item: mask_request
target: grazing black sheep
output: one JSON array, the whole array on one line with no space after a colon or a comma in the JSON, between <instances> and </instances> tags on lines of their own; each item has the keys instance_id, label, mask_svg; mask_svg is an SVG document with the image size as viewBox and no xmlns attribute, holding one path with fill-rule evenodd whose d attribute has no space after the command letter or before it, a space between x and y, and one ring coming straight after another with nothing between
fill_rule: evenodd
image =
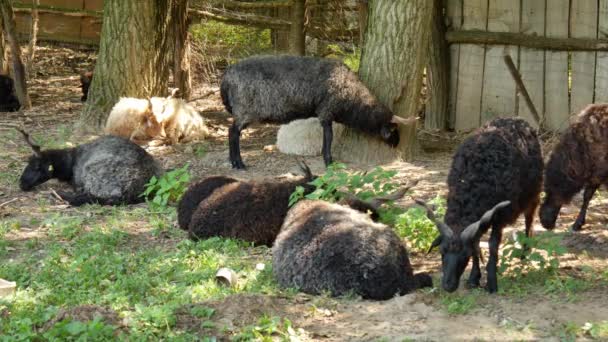
<instances>
[{"instance_id":1,"label":"grazing black sheep","mask_svg":"<svg viewBox=\"0 0 608 342\"><path fill-rule=\"evenodd\" d=\"M272 249L274 276L282 287L294 287L306 293L317 294L327 291L333 296L355 293L366 299L386 300L397 294L402 295L419 288L432 286L432 278L426 274L414 274L409 260L407 251L394 231L388 226L375 222L367 215L348 206L321 201L304 200L296 204L288 213L284 223Z\"/></svg>"},{"instance_id":2,"label":"grazing black sheep","mask_svg":"<svg viewBox=\"0 0 608 342\"><path fill-rule=\"evenodd\" d=\"M16 111L20 108L20 104L18 100L14 94L14 84L13 80L9 77L4 75L0 75L0 112L12 112Z\"/></svg>"},{"instance_id":3,"label":"grazing black sheep","mask_svg":"<svg viewBox=\"0 0 608 342\"><path fill-rule=\"evenodd\" d=\"M191 185L189 187L180 200L178 204L177 210L178 224L180 228L187 231L189 226L192 215L201 201L207 198L212 192L226 184L232 183L237 181L236 179L224 176L212 176Z\"/></svg>"},{"instance_id":4,"label":"grazing black sheep","mask_svg":"<svg viewBox=\"0 0 608 342\"><path fill-rule=\"evenodd\" d=\"M461 144L455 154L448 177L449 192L444 224L435 220L431 210L427 210L428 216L437 225L440 235L433 243L433 247L439 246L442 257L443 278L442 285L447 292L454 292L458 287L460 278L472 256L473 266L468 282L470 287L478 287L481 276L479 265L480 252L479 247L480 238L493 226L489 242L490 255L487 266L487 290L492 293L497 291L497 278L496 273L499 247L504 227L513 223L523 212L525 216L526 235L530 236L535 210L538 205L542 182L543 163L541 150L536 131L523 119L499 118L486 124Z\"/></svg>"},{"instance_id":5,"label":"grazing black sheep","mask_svg":"<svg viewBox=\"0 0 608 342\"><path fill-rule=\"evenodd\" d=\"M87 101L88 95L88 91L90 87L90 85L92 81L93 76L93 72L92 71L88 71L81 74L80 75L80 79L82 92L83 94L81 98L82 103L83 102Z\"/></svg>"},{"instance_id":6,"label":"grazing black sheep","mask_svg":"<svg viewBox=\"0 0 608 342\"><path fill-rule=\"evenodd\" d=\"M145 185L153 175L158 177L162 174L162 170L151 155L137 145L124 138L112 136L103 136L91 142L80 145L74 148L58 149L41 151L40 147L32 143L27 133L21 131L34 152L20 178L20 188L24 191L32 190L36 186L54 178L71 184L76 193L58 192L64 200L74 206L92 203L111 205L137 203L144 200L140 195L144 191Z\"/></svg>"},{"instance_id":7,"label":"grazing black sheep","mask_svg":"<svg viewBox=\"0 0 608 342\"><path fill-rule=\"evenodd\" d=\"M222 100L226 110L235 117L229 132L229 156L233 168L241 169L245 168L240 152L240 133L249 125L257 122L285 124L293 120L311 117L318 117L323 128L323 143L322 150L325 165L332 163L331 146L333 136L332 125L334 121L360 130L371 135L379 136L388 144L394 148L399 142L397 123L410 124L416 119L404 119L394 116L388 108L379 102L355 74L339 61L312 57L290 56L258 56L245 59L229 67L222 79L220 88Z\"/></svg>"},{"instance_id":8,"label":"grazing black sheep","mask_svg":"<svg viewBox=\"0 0 608 342\"><path fill-rule=\"evenodd\" d=\"M540 209L540 218L542 226L548 229L553 229L562 205L569 203L574 195L584 188L583 203L577 218L571 229L578 232L585 223L586 213L590 201L594 194L601 185L608 185L608 104L591 104L579 113L575 119L561 137L560 141L554 149L550 157L546 168L544 190L546 195Z\"/></svg>"},{"instance_id":9,"label":"grazing black sheep","mask_svg":"<svg viewBox=\"0 0 608 342\"><path fill-rule=\"evenodd\" d=\"M195 240L218 236L236 238L252 242L257 245L272 245L287 213L289 198L297 186L304 186L307 192L313 191L313 187L307 184L313 177L307 165L300 165L306 176L295 180L232 181L222 180L199 183L200 202L192 214L188 228L190 237ZM186 220L189 204L180 205L183 209L182 219ZM185 198L189 201L195 201L194 195ZM222 181L226 181L227 184L219 185ZM205 192L210 195L204 197Z\"/></svg>"}]
</instances>

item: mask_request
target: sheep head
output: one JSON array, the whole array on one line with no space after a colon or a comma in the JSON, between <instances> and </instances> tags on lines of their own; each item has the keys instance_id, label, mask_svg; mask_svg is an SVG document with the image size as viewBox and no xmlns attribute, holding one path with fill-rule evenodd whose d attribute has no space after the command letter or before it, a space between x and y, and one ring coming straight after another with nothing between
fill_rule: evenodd
<instances>
[{"instance_id":1,"label":"sheep head","mask_svg":"<svg viewBox=\"0 0 608 342\"><path fill-rule=\"evenodd\" d=\"M504 201L497 204L491 209L485 212L479 220L471 224L459 233L455 233L448 225L436 219L432 209L427 204L420 200L416 200L417 203L425 208L427 216L436 226L440 234L433 242L429 252L435 247L439 247L442 258L442 287L449 292L453 292L458 288L460 278L467 266L471 257L480 254L479 247L479 241L481 237L478 232L486 230L492 223L494 214L501 209L510 205L510 201Z\"/></svg>"},{"instance_id":2,"label":"sheep head","mask_svg":"<svg viewBox=\"0 0 608 342\"><path fill-rule=\"evenodd\" d=\"M45 182L52 178L53 174L53 167L50 160L44 156L39 145L33 143L29 134L22 129L18 128L17 129L24 137L26 142L32 149L34 153L29 159L28 163L20 178L20 188L24 191L28 191L32 189L36 186Z\"/></svg>"},{"instance_id":3,"label":"sheep head","mask_svg":"<svg viewBox=\"0 0 608 342\"><path fill-rule=\"evenodd\" d=\"M386 143L392 147L396 147L399 143L400 140L399 125L410 125L414 123L418 120L418 117L413 117L405 119L397 116L393 115L389 123L383 124L381 127L380 133L382 138Z\"/></svg>"},{"instance_id":4,"label":"sheep head","mask_svg":"<svg viewBox=\"0 0 608 342\"><path fill-rule=\"evenodd\" d=\"M556 196L547 195L545 199L540 208L539 213L540 220L543 227L550 230L555 228L557 218L561 209L562 203L556 199Z\"/></svg>"}]
</instances>

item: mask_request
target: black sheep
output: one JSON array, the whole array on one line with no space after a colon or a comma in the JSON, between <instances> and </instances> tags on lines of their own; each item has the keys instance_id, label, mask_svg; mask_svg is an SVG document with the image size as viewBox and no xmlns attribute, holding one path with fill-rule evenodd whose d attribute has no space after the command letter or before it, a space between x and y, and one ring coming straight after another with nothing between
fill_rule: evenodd
<instances>
[{"instance_id":1,"label":"black sheep","mask_svg":"<svg viewBox=\"0 0 608 342\"><path fill-rule=\"evenodd\" d=\"M355 293L366 299L386 300L397 294L402 295L419 288L432 286L432 278L426 274L414 274L409 260L407 251L396 234L390 227L373 221L368 215L348 206L321 201L304 200L296 204L288 213L284 223L272 249L273 259L273 272L279 284L284 287L293 287L307 293L318 294L328 291L333 296Z\"/></svg>"},{"instance_id":2,"label":"black sheep","mask_svg":"<svg viewBox=\"0 0 608 342\"><path fill-rule=\"evenodd\" d=\"M212 192L226 184L232 183L237 181L236 179L224 176L212 176L189 186L187 190L181 198L178 204L177 210L178 224L180 228L187 231L193 213L196 209L201 201L208 197Z\"/></svg>"},{"instance_id":3,"label":"black sheep","mask_svg":"<svg viewBox=\"0 0 608 342\"><path fill-rule=\"evenodd\" d=\"M89 203L95 203L109 205L137 203L143 201L142 195L146 184L152 176L158 176L162 175L162 170L151 155L137 145L124 138L113 136L103 136L91 142L80 145L74 148L58 149L41 151L40 147L32 143L27 133L21 131L34 152L20 178L20 188L24 191L32 190L36 186L54 178L71 184L76 193L58 192L62 198L72 205L77 206Z\"/></svg>"},{"instance_id":4,"label":"black sheep","mask_svg":"<svg viewBox=\"0 0 608 342\"><path fill-rule=\"evenodd\" d=\"M307 192L312 191L313 187L307 184L313 177L307 166L300 165L305 173L304 177L294 180L231 181L222 180L198 183L197 189L201 195L199 204L191 215L188 228L190 237L195 240L217 236L236 238L252 242L257 245L271 245L279 231L288 210L289 198L297 186L304 186ZM182 221L186 221L188 211L187 207L192 204L179 205L183 208ZM193 202L197 200L193 194L184 200ZM220 185L224 181L228 184ZM202 196L209 193L207 197Z\"/></svg>"},{"instance_id":5,"label":"black sheep","mask_svg":"<svg viewBox=\"0 0 608 342\"><path fill-rule=\"evenodd\" d=\"M88 71L81 74L80 75L80 79L82 92L83 94L81 98L82 103L83 102L87 101L88 95L88 91L90 87L90 85L92 81L93 76L93 72L92 71Z\"/></svg>"},{"instance_id":6,"label":"black sheep","mask_svg":"<svg viewBox=\"0 0 608 342\"><path fill-rule=\"evenodd\" d=\"M460 278L471 258L473 258L473 266L468 282L471 287L479 287L481 275L479 264L480 253L479 248L480 238L492 227L489 243L490 255L487 266L487 290L492 293L497 291L497 278L496 274L499 248L504 227L513 223L523 212L525 216L526 236L530 235L535 211L538 205L542 182L543 163L541 150L536 131L524 119L498 118L486 124L461 144L455 154L448 177L449 190L445 223L435 221L431 210L426 210L429 216L436 224L441 235L433 242L433 247L439 246L442 257L442 267L443 271L442 286L446 291L453 292L458 288Z\"/></svg>"},{"instance_id":7,"label":"black sheep","mask_svg":"<svg viewBox=\"0 0 608 342\"><path fill-rule=\"evenodd\" d=\"M16 111L20 108L20 104L18 100L14 94L14 84L13 80L9 77L4 75L0 75L0 112L12 112Z\"/></svg>"},{"instance_id":8,"label":"black sheep","mask_svg":"<svg viewBox=\"0 0 608 342\"><path fill-rule=\"evenodd\" d=\"M540 209L540 218L542 226L548 229L553 229L562 205L569 203L574 195L584 188L583 203L577 218L572 227L573 231L578 231L585 223L586 214L589 203L594 194L601 185L608 185L608 104L593 104L585 108L575 119L561 137L560 141L554 149L550 157L546 168L544 190L546 195Z\"/></svg>"},{"instance_id":9,"label":"black sheep","mask_svg":"<svg viewBox=\"0 0 608 342\"><path fill-rule=\"evenodd\" d=\"M355 128L371 135L379 136L393 148L399 144L399 134L397 123L408 124L415 122L415 119L404 119L394 116L388 108L379 102L355 74L339 61L312 57L288 56L258 56L245 59L229 67L222 79L220 88L222 100L226 110L235 117L229 132L229 154L232 167L239 169L245 168L240 152L240 134L248 125L259 122L283 124L298 119L313 117L318 117L323 128L323 143L322 150L325 165L332 163L331 146L333 137L332 126L333 121Z\"/></svg>"}]
</instances>

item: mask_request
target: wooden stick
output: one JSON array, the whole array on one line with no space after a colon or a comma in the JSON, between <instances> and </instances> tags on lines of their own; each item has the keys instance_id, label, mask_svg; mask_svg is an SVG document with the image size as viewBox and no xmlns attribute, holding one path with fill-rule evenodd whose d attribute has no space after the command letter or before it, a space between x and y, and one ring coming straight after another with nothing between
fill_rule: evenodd
<instances>
[{"instance_id":1,"label":"wooden stick","mask_svg":"<svg viewBox=\"0 0 608 342\"><path fill-rule=\"evenodd\" d=\"M503 57L503 58L512 76L516 83L518 89L523 96L525 100L527 106L537 123L541 126L541 120L537 111L524 84L520 74L514 64L512 59L510 55L506 54Z\"/></svg>"},{"instance_id":2,"label":"wooden stick","mask_svg":"<svg viewBox=\"0 0 608 342\"><path fill-rule=\"evenodd\" d=\"M0 203L0 208L5 206L9 204L18 200L20 198L14 198L12 199L1 204Z\"/></svg>"}]
</instances>

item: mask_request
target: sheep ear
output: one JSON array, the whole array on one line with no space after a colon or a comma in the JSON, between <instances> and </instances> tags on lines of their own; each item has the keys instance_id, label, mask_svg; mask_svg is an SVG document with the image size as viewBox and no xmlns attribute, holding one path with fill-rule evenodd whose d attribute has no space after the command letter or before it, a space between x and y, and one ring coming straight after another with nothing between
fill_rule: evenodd
<instances>
[{"instance_id":1,"label":"sheep ear","mask_svg":"<svg viewBox=\"0 0 608 342\"><path fill-rule=\"evenodd\" d=\"M464 241L470 240L474 238L480 230L485 231L492 223L494 216L497 211L510 205L512 203L509 201L503 201L494 206L493 208L485 212L479 221L473 223L466 228L461 234L461 239Z\"/></svg>"},{"instance_id":2,"label":"sheep ear","mask_svg":"<svg viewBox=\"0 0 608 342\"><path fill-rule=\"evenodd\" d=\"M442 240L442 236L441 234L436 238L435 238L428 250L427 253L428 254L435 248L439 246L441 244Z\"/></svg>"},{"instance_id":3,"label":"sheep ear","mask_svg":"<svg viewBox=\"0 0 608 342\"><path fill-rule=\"evenodd\" d=\"M35 155L39 157L41 156L41 149L39 145L33 143L29 134L22 129L20 128L16 128L24 137L26 141L26 142L32 149Z\"/></svg>"},{"instance_id":4,"label":"sheep ear","mask_svg":"<svg viewBox=\"0 0 608 342\"><path fill-rule=\"evenodd\" d=\"M388 195L371 199L368 203L375 209L378 210L380 206L390 201L394 201L399 199L403 197L408 191L418 183L418 179L408 184L404 187Z\"/></svg>"},{"instance_id":5,"label":"sheep ear","mask_svg":"<svg viewBox=\"0 0 608 342\"><path fill-rule=\"evenodd\" d=\"M414 117L404 118L394 115L393 115L390 122L403 125L409 125L414 123L420 118L418 117Z\"/></svg>"},{"instance_id":6,"label":"sheep ear","mask_svg":"<svg viewBox=\"0 0 608 342\"><path fill-rule=\"evenodd\" d=\"M436 219L433 209L428 206L425 202L417 199L414 199L416 203L424 208L425 208L427 216L436 226L442 236L448 239L452 238L453 234L453 232L451 228L444 223Z\"/></svg>"}]
</instances>

